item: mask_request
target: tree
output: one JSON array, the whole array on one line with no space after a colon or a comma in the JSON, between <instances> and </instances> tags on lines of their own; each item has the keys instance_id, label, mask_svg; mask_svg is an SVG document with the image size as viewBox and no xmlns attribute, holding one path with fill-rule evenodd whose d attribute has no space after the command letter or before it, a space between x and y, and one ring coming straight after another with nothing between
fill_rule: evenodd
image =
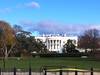
<instances>
[{"instance_id":1,"label":"tree","mask_svg":"<svg viewBox=\"0 0 100 75\"><path fill-rule=\"evenodd\" d=\"M22 31L20 33L19 31L16 35L17 41L18 41L17 46L18 50L20 50L20 53L23 54L23 53L27 54L31 54L32 52L41 53L45 53L47 51L46 47L43 43L42 41L38 40L37 41L33 35L32 37L30 32Z\"/></svg>"},{"instance_id":2,"label":"tree","mask_svg":"<svg viewBox=\"0 0 100 75\"><path fill-rule=\"evenodd\" d=\"M39 39L38 38L34 44L34 50L38 53L47 53L48 51L48 50L45 44Z\"/></svg>"},{"instance_id":3,"label":"tree","mask_svg":"<svg viewBox=\"0 0 100 75\"><path fill-rule=\"evenodd\" d=\"M91 49L91 51L95 51L96 49L100 48L100 43L99 45L100 41L99 42L100 38L99 31L95 29L89 29L91 30L87 30L82 34L84 35L79 36L78 45L79 48L82 48L86 50L87 53L87 49Z\"/></svg>"},{"instance_id":4,"label":"tree","mask_svg":"<svg viewBox=\"0 0 100 75\"><path fill-rule=\"evenodd\" d=\"M9 24L10 23L8 23L4 21L0 21L0 50L3 55L5 58L6 59L8 57L12 50L15 45L16 41L15 43L15 37L13 33L13 30Z\"/></svg>"},{"instance_id":5,"label":"tree","mask_svg":"<svg viewBox=\"0 0 100 75\"><path fill-rule=\"evenodd\" d=\"M16 33L16 37L17 43L16 49L20 51L17 51L21 54L25 54L29 53L28 49L29 50L28 48L30 44L31 47L31 43L32 43L34 39L33 37L30 41L29 38L31 38L31 35L30 34L32 33L24 31L22 30L23 31L19 31ZM30 47L30 49L31 49L31 48Z\"/></svg>"},{"instance_id":6,"label":"tree","mask_svg":"<svg viewBox=\"0 0 100 75\"><path fill-rule=\"evenodd\" d=\"M63 53L77 53L78 52L75 48L77 47L71 42L73 41L69 39L65 45L63 47Z\"/></svg>"},{"instance_id":7,"label":"tree","mask_svg":"<svg viewBox=\"0 0 100 75\"><path fill-rule=\"evenodd\" d=\"M13 28L14 32L16 33L22 31L22 27L18 25L14 25Z\"/></svg>"},{"instance_id":8,"label":"tree","mask_svg":"<svg viewBox=\"0 0 100 75\"><path fill-rule=\"evenodd\" d=\"M5 61L8 57L9 55L12 51L16 43L15 40L16 42L15 37L13 33L13 30L10 25L10 24L4 21L0 21L0 52L4 58L3 59L3 65L5 69Z\"/></svg>"}]
</instances>

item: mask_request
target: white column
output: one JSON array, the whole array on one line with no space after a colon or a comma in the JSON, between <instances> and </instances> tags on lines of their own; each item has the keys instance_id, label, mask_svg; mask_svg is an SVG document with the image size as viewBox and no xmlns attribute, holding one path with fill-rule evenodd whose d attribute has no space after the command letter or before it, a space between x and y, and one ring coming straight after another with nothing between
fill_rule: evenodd
<instances>
[{"instance_id":1,"label":"white column","mask_svg":"<svg viewBox=\"0 0 100 75\"><path fill-rule=\"evenodd\" d=\"M52 41L51 39L50 42L50 46L51 48L50 48L52 52Z\"/></svg>"},{"instance_id":2,"label":"white column","mask_svg":"<svg viewBox=\"0 0 100 75\"><path fill-rule=\"evenodd\" d=\"M57 51L58 49L58 39L56 45L57 43Z\"/></svg>"},{"instance_id":3,"label":"white column","mask_svg":"<svg viewBox=\"0 0 100 75\"><path fill-rule=\"evenodd\" d=\"M49 40L50 44L49 50L51 51L51 40Z\"/></svg>"},{"instance_id":4,"label":"white column","mask_svg":"<svg viewBox=\"0 0 100 75\"><path fill-rule=\"evenodd\" d=\"M60 46L60 40L58 40L58 50Z\"/></svg>"},{"instance_id":5,"label":"white column","mask_svg":"<svg viewBox=\"0 0 100 75\"><path fill-rule=\"evenodd\" d=\"M48 50L48 40L46 40L46 46Z\"/></svg>"},{"instance_id":6,"label":"white column","mask_svg":"<svg viewBox=\"0 0 100 75\"><path fill-rule=\"evenodd\" d=\"M52 52L54 48L54 40L52 40Z\"/></svg>"},{"instance_id":7,"label":"white column","mask_svg":"<svg viewBox=\"0 0 100 75\"><path fill-rule=\"evenodd\" d=\"M55 40L55 48L57 51L57 40Z\"/></svg>"},{"instance_id":8,"label":"white column","mask_svg":"<svg viewBox=\"0 0 100 75\"><path fill-rule=\"evenodd\" d=\"M47 49L50 49L50 40L48 40L47 45Z\"/></svg>"},{"instance_id":9,"label":"white column","mask_svg":"<svg viewBox=\"0 0 100 75\"><path fill-rule=\"evenodd\" d=\"M60 48L62 43L60 39Z\"/></svg>"},{"instance_id":10,"label":"white column","mask_svg":"<svg viewBox=\"0 0 100 75\"><path fill-rule=\"evenodd\" d=\"M55 49L55 40L53 40L53 49Z\"/></svg>"}]
</instances>

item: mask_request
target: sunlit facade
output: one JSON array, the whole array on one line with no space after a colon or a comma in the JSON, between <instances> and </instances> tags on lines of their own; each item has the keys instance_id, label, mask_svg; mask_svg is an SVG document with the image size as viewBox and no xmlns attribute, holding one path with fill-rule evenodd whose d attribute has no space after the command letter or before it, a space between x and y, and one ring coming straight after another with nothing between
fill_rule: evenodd
<instances>
[{"instance_id":1,"label":"sunlit facade","mask_svg":"<svg viewBox=\"0 0 100 75\"><path fill-rule=\"evenodd\" d=\"M66 43L68 42L66 41L70 39L71 41L72 39L73 45L74 43L77 47L78 37L76 36L69 36L63 35L65 36L55 35L45 35L41 36L35 37L35 39L40 39L42 42L43 40L43 42L46 46L49 51L51 51L62 52L63 45Z\"/></svg>"}]
</instances>

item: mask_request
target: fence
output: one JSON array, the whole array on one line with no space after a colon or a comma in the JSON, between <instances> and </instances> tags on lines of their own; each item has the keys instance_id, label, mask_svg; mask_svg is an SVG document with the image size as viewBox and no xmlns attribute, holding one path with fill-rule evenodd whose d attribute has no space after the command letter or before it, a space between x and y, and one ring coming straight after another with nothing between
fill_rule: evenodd
<instances>
[{"instance_id":1,"label":"fence","mask_svg":"<svg viewBox=\"0 0 100 75\"><path fill-rule=\"evenodd\" d=\"M17 68L7 69L1 69L0 67L0 75L41 75L42 72L38 71L34 71L31 67L27 69L22 68L18 69Z\"/></svg>"},{"instance_id":2,"label":"fence","mask_svg":"<svg viewBox=\"0 0 100 75\"><path fill-rule=\"evenodd\" d=\"M56 67L51 68L53 67L49 68L48 67L48 66L44 66L46 67L42 67L40 71L34 72L34 71L30 66L29 69L19 69L15 68L9 69L1 69L0 67L0 75L100 75L100 71L99 70L95 70L92 68L89 70L84 70L75 68L61 67L57 68L59 67L54 68ZM50 67L51 66L49 66L49 67Z\"/></svg>"},{"instance_id":3,"label":"fence","mask_svg":"<svg viewBox=\"0 0 100 75\"><path fill-rule=\"evenodd\" d=\"M43 68L43 75L100 75L100 70L95 70L92 68L90 68L89 70L77 69L75 66L75 68L63 66L64 67L55 68L55 66L53 70L53 68L49 68L54 66L47 66Z\"/></svg>"}]
</instances>

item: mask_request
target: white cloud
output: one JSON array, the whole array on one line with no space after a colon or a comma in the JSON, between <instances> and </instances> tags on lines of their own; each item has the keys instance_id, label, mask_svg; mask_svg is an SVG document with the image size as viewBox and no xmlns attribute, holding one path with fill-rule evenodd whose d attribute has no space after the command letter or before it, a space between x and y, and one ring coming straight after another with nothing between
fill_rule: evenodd
<instances>
[{"instance_id":1,"label":"white cloud","mask_svg":"<svg viewBox=\"0 0 100 75\"><path fill-rule=\"evenodd\" d=\"M32 32L37 31L41 34L48 34L57 33L61 33L74 34L72 35L77 34L75 35L82 33L86 30L91 29L96 29L100 30L100 25L96 25L90 24L92 25L86 24L88 25L78 24L60 24L56 22L50 21L44 21L36 23L35 23L31 21L25 21L27 20L20 22L22 26L23 24L23 28L25 28L27 30Z\"/></svg>"},{"instance_id":2,"label":"white cloud","mask_svg":"<svg viewBox=\"0 0 100 75\"><path fill-rule=\"evenodd\" d=\"M90 29L96 29L100 30L100 25L92 25L91 24Z\"/></svg>"},{"instance_id":3,"label":"white cloud","mask_svg":"<svg viewBox=\"0 0 100 75\"><path fill-rule=\"evenodd\" d=\"M35 2L34 1L24 4L28 7L35 8L40 8L40 6L38 2Z\"/></svg>"},{"instance_id":4,"label":"white cloud","mask_svg":"<svg viewBox=\"0 0 100 75\"><path fill-rule=\"evenodd\" d=\"M31 2L25 3L21 4L23 3L17 4L16 5L12 7L0 8L0 13L8 13L12 11L13 10L26 8L40 8L40 6L38 2L33 1Z\"/></svg>"}]
</instances>

